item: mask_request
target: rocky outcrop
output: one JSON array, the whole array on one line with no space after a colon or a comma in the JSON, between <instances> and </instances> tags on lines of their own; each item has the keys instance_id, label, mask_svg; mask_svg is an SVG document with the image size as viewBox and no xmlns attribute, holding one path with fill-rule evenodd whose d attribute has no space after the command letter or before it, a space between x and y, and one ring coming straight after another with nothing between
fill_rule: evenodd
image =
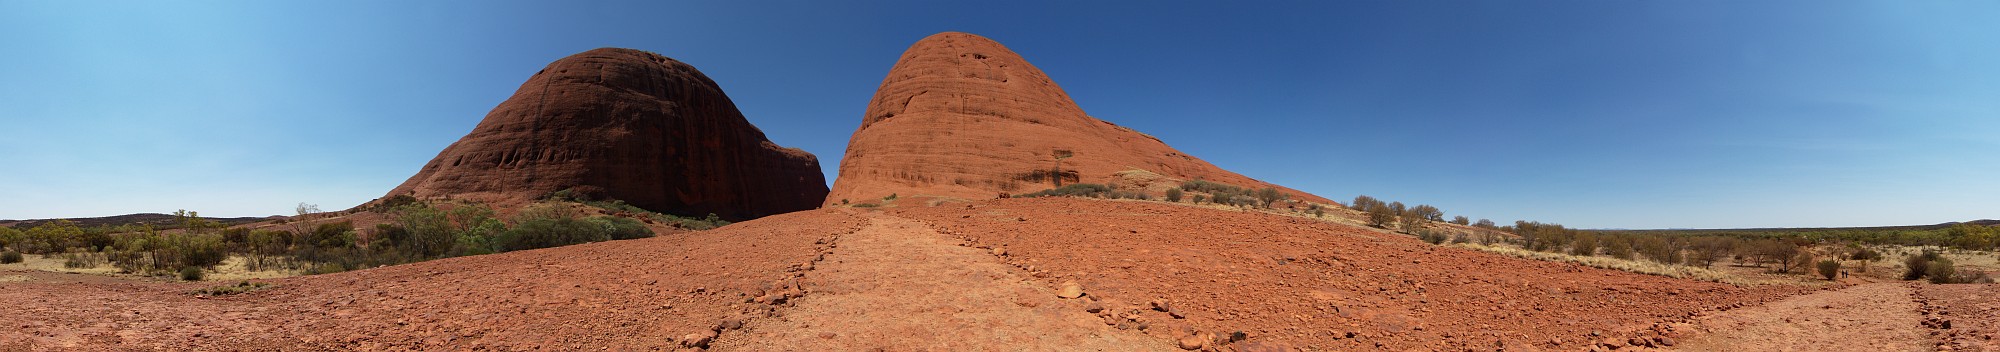
<instances>
[{"instance_id":1,"label":"rocky outcrop","mask_svg":"<svg viewBox=\"0 0 2000 352\"><path fill-rule=\"evenodd\" d=\"M973 34L949 32L926 37L910 47L887 75L867 109L860 127L853 135L827 202L860 201L892 195L976 199L1048 189L1058 177L1065 183L1140 184L1138 190L1155 191L1176 180L1201 179L1251 188L1273 187L1302 200L1325 203L1329 200L1227 171L1173 149L1152 136L1090 117L1054 82L1022 57L996 42Z\"/></svg>"},{"instance_id":2,"label":"rocky outcrop","mask_svg":"<svg viewBox=\"0 0 2000 352\"><path fill-rule=\"evenodd\" d=\"M734 220L815 208L828 192L816 157L801 150L779 147L748 121L714 82L690 65L653 53L630 49L600 48L559 59L531 77L515 94L490 112L470 133L447 148L388 196L449 197L499 203L534 201L562 189L598 199L618 199L652 211L697 216L713 213Z\"/></svg>"}]
</instances>

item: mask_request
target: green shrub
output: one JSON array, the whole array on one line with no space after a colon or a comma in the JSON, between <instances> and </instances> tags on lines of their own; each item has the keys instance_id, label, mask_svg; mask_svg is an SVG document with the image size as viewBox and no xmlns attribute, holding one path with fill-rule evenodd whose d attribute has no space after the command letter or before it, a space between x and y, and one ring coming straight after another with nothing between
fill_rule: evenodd
<instances>
[{"instance_id":1,"label":"green shrub","mask_svg":"<svg viewBox=\"0 0 2000 352\"><path fill-rule=\"evenodd\" d=\"M24 256L19 252L11 250L0 252L0 264L5 264L20 263L24 261Z\"/></svg>"},{"instance_id":2,"label":"green shrub","mask_svg":"<svg viewBox=\"0 0 2000 352\"><path fill-rule=\"evenodd\" d=\"M1066 185L1057 188L1019 195L1017 197L1027 198L1040 197L1083 197L1106 198L1112 197L1113 193L1110 187L1101 184L1079 183Z\"/></svg>"},{"instance_id":3,"label":"green shrub","mask_svg":"<svg viewBox=\"0 0 2000 352\"><path fill-rule=\"evenodd\" d=\"M354 228L351 221L340 221L342 222L323 223L316 226L302 239L305 245L323 248L341 248L354 246L356 239Z\"/></svg>"},{"instance_id":4,"label":"green shrub","mask_svg":"<svg viewBox=\"0 0 2000 352\"><path fill-rule=\"evenodd\" d=\"M731 222L721 219L717 214L711 213L705 217L700 219L682 217L669 214L653 213L651 215L654 220L664 223L671 224L682 229L697 230L707 230L729 225ZM880 206L877 204L871 203L855 204L854 207L869 208Z\"/></svg>"},{"instance_id":5,"label":"green shrub","mask_svg":"<svg viewBox=\"0 0 2000 352\"><path fill-rule=\"evenodd\" d=\"M1171 188L1165 191L1165 200L1169 202L1180 202L1183 197L1183 191L1178 188Z\"/></svg>"},{"instance_id":6,"label":"green shrub","mask_svg":"<svg viewBox=\"0 0 2000 352\"><path fill-rule=\"evenodd\" d=\"M1882 259L1884 257L1880 252L1867 248L1860 248L1851 254L1850 259L1854 260L1869 261L1874 261Z\"/></svg>"},{"instance_id":7,"label":"green shrub","mask_svg":"<svg viewBox=\"0 0 2000 352\"><path fill-rule=\"evenodd\" d=\"M343 272L349 270L347 267L339 263L328 262L313 266L304 271L304 275L313 275L333 273Z\"/></svg>"},{"instance_id":8,"label":"green shrub","mask_svg":"<svg viewBox=\"0 0 2000 352\"><path fill-rule=\"evenodd\" d=\"M1841 265L1839 261L1831 259L1827 259L1817 263L1817 272L1829 280L1833 280L1837 279Z\"/></svg>"},{"instance_id":9,"label":"green shrub","mask_svg":"<svg viewBox=\"0 0 2000 352\"><path fill-rule=\"evenodd\" d=\"M1940 253L1929 250L1925 250L1920 254L1908 256L1905 260L1906 272L1902 280L1917 280L1930 276L1928 271L1931 267L1931 262L1944 259Z\"/></svg>"},{"instance_id":10,"label":"green shrub","mask_svg":"<svg viewBox=\"0 0 2000 352\"><path fill-rule=\"evenodd\" d=\"M242 281L237 284L217 286L200 289L195 290L191 293L199 295L220 296L239 294L268 288L274 286L266 282L260 282Z\"/></svg>"},{"instance_id":11,"label":"green shrub","mask_svg":"<svg viewBox=\"0 0 2000 352\"><path fill-rule=\"evenodd\" d=\"M498 239L497 246L501 251L509 251L544 248L599 241L610 240L610 235L605 228L587 220L577 218L563 209L547 207L525 209L517 218L516 225L502 234Z\"/></svg>"},{"instance_id":12,"label":"green shrub","mask_svg":"<svg viewBox=\"0 0 2000 352\"><path fill-rule=\"evenodd\" d=\"M885 201L888 200L894 200L898 198L898 194L893 193L883 198Z\"/></svg>"},{"instance_id":13,"label":"green shrub","mask_svg":"<svg viewBox=\"0 0 2000 352\"><path fill-rule=\"evenodd\" d=\"M1954 264L1950 259L1941 257L1929 262L1925 271L1925 275L1931 283L1938 284L1959 283L1958 278L1955 271Z\"/></svg>"},{"instance_id":14,"label":"green shrub","mask_svg":"<svg viewBox=\"0 0 2000 352\"><path fill-rule=\"evenodd\" d=\"M1191 197L1193 203L1198 204L1204 203L1207 200L1205 196L1200 194L1196 194Z\"/></svg>"},{"instance_id":15,"label":"green shrub","mask_svg":"<svg viewBox=\"0 0 2000 352\"><path fill-rule=\"evenodd\" d=\"M609 239L618 240L644 238L653 236L654 232L646 227L642 222L630 218L606 216L599 216L589 219L594 223L602 228L608 235Z\"/></svg>"},{"instance_id":16,"label":"green shrub","mask_svg":"<svg viewBox=\"0 0 2000 352\"><path fill-rule=\"evenodd\" d=\"M205 275L203 270L200 267L188 266L179 270L179 277L185 281L199 281L203 279Z\"/></svg>"}]
</instances>

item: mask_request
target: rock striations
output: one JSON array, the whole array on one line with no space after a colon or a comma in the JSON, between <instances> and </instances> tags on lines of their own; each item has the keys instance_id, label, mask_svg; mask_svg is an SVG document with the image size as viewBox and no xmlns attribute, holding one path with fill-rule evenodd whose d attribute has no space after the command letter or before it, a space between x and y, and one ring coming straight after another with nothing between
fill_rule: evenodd
<instances>
[{"instance_id":1,"label":"rock striations","mask_svg":"<svg viewBox=\"0 0 2000 352\"><path fill-rule=\"evenodd\" d=\"M987 38L965 33L945 32L922 39L909 48L890 71L867 108L862 124L852 137L827 203L884 198L889 195L979 199L1049 189L1057 176L1065 183L1099 183L1130 190L1143 190L1156 195L1179 180L1201 179L1253 188L1274 187L1299 199L1328 204L1329 200L1235 174L1178 151L1151 136L1088 116L1048 77L1017 54Z\"/></svg>"},{"instance_id":2,"label":"rock striations","mask_svg":"<svg viewBox=\"0 0 2000 352\"><path fill-rule=\"evenodd\" d=\"M815 208L828 192L816 157L804 151L777 146L747 120L714 82L690 65L656 54L632 49L600 48L558 59L530 78L514 95L492 110L469 134L450 146L387 196L410 195L422 198L451 197L499 203L527 202L566 189L599 199L615 198L653 211L696 216L712 213L735 220Z\"/></svg>"}]
</instances>

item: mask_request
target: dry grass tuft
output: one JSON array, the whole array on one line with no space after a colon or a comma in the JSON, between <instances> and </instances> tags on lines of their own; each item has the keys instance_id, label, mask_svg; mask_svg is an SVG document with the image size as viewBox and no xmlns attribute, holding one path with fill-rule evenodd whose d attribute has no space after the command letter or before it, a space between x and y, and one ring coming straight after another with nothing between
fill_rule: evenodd
<instances>
[{"instance_id":1,"label":"dry grass tuft","mask_svg":"<svg viewBox=\"0 0 2000 352\"><path fill-rule=\"evenodd\" d=\"M1579 256L1561 253L1554 253L1534 251L1512 246L1500 245L1482 245L1474 243L1455 243L1446 246L1476 250L1535 260L1574 263L1590 267L1685 279L1715 282L1743 286L1771 285L1776 284L1799 285L1811 285L1797 280L1753 279L1719 271L1696 267L1664 264L1639 260L1628 260L1609 257L1591 256Z\"/></svg>"}]
</instances>

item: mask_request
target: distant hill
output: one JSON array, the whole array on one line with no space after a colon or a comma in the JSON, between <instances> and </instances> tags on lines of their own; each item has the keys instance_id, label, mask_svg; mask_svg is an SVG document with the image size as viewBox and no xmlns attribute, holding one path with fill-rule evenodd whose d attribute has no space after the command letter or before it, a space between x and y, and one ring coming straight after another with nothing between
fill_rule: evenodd
<instances>
[{"instance_id":1,"label":"distant hill","mask_svg":"<svg viewBox=\"0 0 2000 352\"><path fill-rule=\"evenodd\" d=\"M1779 233L1825 231L1908 231L1937 230L1949 228L1962 222L1945 222L1940 224L1866 227L1830 227L1808 228L1748 228L1726 229L1658 229L1644 230L1622 229L1612 229L1592 230L1603 232L1641 233L1658 234L1701 234L1724 233ZM2000 220L1985 219L1963 222L1976 225L1989 226L2000 226Z\"/></svg>"},{"instance_id":2,"label":"distant hill","mask_svg":"<svg viewBox=\"0 0 2000 352\"><path fill-rule=\"evenodd\" d=\"M152 213L140 213L114 216L84 218L50 219L16 220L0 220L0 227L13 227L19 229L27 229L49 222L57 220L68 220L74 222L81 227L112 226L131 224L151 224L157 227L167 227L177 225L175 216L170 214ZM225 218L202 217L202 219L218 222L226 226L230 226L274 219L281 216L272 216L268 217L247 217Z\"/></svg>"}]
</instances>

